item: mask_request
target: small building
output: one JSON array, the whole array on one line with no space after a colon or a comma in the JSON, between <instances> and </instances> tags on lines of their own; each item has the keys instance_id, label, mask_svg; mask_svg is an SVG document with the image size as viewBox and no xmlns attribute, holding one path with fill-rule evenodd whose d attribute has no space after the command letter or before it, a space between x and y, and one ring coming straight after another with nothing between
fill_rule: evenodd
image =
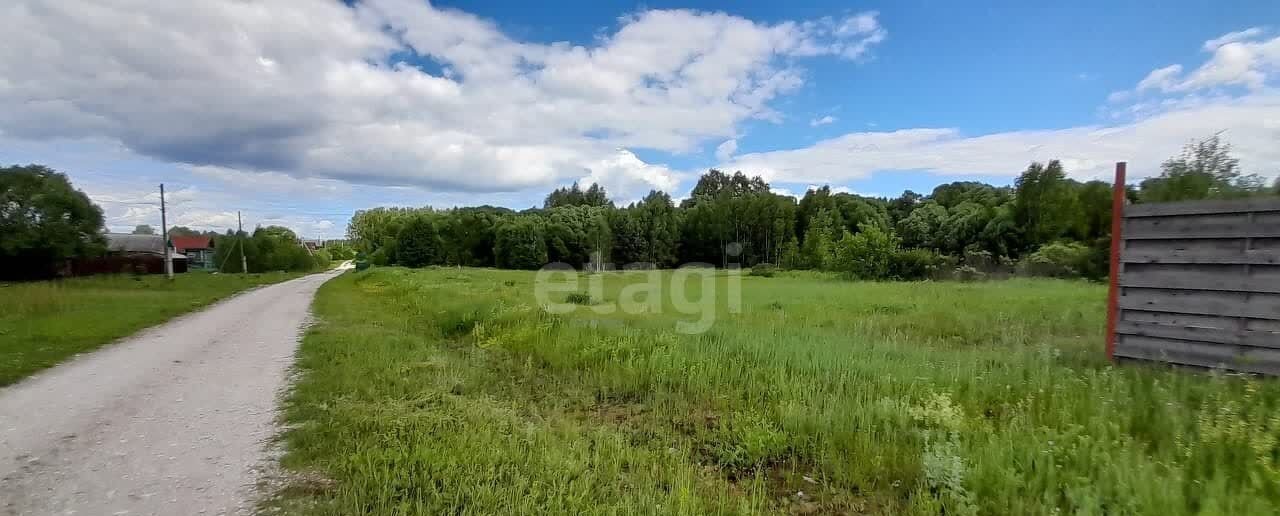
<instances>
[{"instance_id":1,"label":"small building","mask_svg":"<svg viewBox=\"0 0 1280 516\"><path fill-rule=\"evenodd\" d=\"M176 252L186 256L187 266L192 269L212 270L216 268L214 256L214 239L208 236L174 236L170 239Z\"/></svg>"},{"instance_id":2,"label":"small building","mask_svg":"<svg viewBox=\"0 0 1280 516\"><path fill-rule=\"evenodd\" d=\"M85 275L111 273L158 274L164 273L164 241L160 235L142 235L115 233L106 233L107 253L101 257L74 261L71 265L71 275ZM187 257L170 249L170 255L173 260L173 272L178 273L187 272Z\"/></svg>"}]
</instances>

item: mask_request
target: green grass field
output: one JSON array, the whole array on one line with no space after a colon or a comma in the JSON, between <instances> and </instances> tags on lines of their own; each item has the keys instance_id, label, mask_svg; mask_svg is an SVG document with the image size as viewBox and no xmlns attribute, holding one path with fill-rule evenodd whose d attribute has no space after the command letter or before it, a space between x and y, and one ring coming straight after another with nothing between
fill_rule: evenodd
<instances>
[{"instance_id":1,"label":"green grass field","mask_svg":"<svg viewBox=\"0 0 1280 516\"><path fill-rule=\"evenodd\" d=\"M321 322L310 330L299 357L302 376L288 403L285 465L292 478L271 505L287 514L1037 514L1268 514L1280 504L1280 385L1273 381L1136 364L1113 366L1102 356L1105 286L1081 282L1026 280L980 283L854 283L807 275L741 278L742 312L734 315L721 295L715 322L705 334L687 335L676 331L675 322L693 320L666 301L658 314L599 314L595 309L629 296L623 289L645 279L645 273L606 273L603 293L572 295L581 308L570 314L548 315L534 299L534 273L486 270L379 268L336 278L322 288L315 304ZM721 274L713 287L727 292L732 282ZM705 286L695 280L684 283L696 296Z\"/></svg>"},{"instance_id":2,"label":"green grass field","mask_svg":"<svg viewBox=\"0 0 1280 516\"><path fill-rule=\"evenodd\" d=\"M171 318L197 309L242 290L299 276L295 274L283 273L217 275L199 272L179 274L172 283L159 275L138 276L122 275L96 276L43 282L0 284L0 386L11 384L37 371L57 364L75 354L93 350L105 344Z\"/></svg>"}]
</instances>

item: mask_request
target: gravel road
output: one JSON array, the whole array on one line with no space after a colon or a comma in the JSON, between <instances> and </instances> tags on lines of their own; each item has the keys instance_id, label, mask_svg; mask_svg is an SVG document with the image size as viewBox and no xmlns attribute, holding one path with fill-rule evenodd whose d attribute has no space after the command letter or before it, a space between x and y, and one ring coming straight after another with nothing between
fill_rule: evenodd
<instances>
[{"instance_id":1,"label":"gravel road","mask_svg":"<svg viewBox=\"0 0 1280 516\"><path fill-rule=\"evenodd\" d=\"M184 316L49 370L0 391L0 515L149 515L244 514L252 512L255 486L264 468L271 465L267 445L276 432L276 408L316 289L339 272L325 272L242 293L196 313Z\"/></svg>"}]
</instances>

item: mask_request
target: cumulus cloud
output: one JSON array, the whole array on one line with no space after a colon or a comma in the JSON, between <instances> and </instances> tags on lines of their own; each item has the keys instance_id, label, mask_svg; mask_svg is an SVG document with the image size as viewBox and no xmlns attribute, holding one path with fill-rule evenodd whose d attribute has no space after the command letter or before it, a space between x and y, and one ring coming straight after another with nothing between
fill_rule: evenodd
<instances>
[{"instance_id":1,"label":"cumulus cloud","mask_svg":"<svg viewBox=\"0 0 1280 516\"><path fill-rule=\"evenodd\" d=\"M1247 171L1273 177L1280 173L1280 146L1280 91L1268 87L1280 66L1280 37L1265 40L1263 30L1247 29L1210 40L1202 46L1211 53L1204 63L1189 72L1177 64L1152 70L1133 89L1114 93L1109 98L1116 117L1126 119L1125 123L1044 130L1026 130L971 136L955 128L916 128L887 132L856 132L825 140L804 148L737 155L732 160L721 160L720 168L762 175L766 180L802 184L842 183L880 172L920 171L942 175L982 175L1013 178L1032 161L1061 160L1070 174L1081 179L1109 178L1115 161L1128 161L1132 177L1139 178L1158 172L1159 164L1189 142L1222 132ZM1227 86L1243 86L1235 96Z\"/></svg>"},{"instance_id":2,"label":"cumulus cloud","mask_svg":"<svg viewBox=\"0 0 1280 516\"><path fill-rule=\"evenodd\" d=\"M1173 93L1187 93L1229 87L1242 87L1252 91L1262 90L1267 84L1271 74L1280 69L1280 36L1268 39L1264 37L1265 31L1257 27L1231 33L1206 41L1202 46L1203 50L1212 54L1205 63L1185 74L1183 66L1175 64L1153 70L1137 84L1132 92L1117 92L1112 94L1113 101L1124 101L1144 92Z\"/></svg>"},{"instance_id":3,"label":"cumulus cloud","mask_svg":"<svg viewBox=\"0 0 1280 516\"><path fill-rule=\"evenodd\" d=\"M954 128L927 128L882 132L849 133L802 149L743 154L720 167L762 175L766 180L801 183L836 183L867 177L876 171L923 171L945 175L983 175L1011 177L1021 172L1032 161L1061 160L1070 174L1080 179L1107 178L1115 161L1128 161L1134 178L1157 172L1161 161L1176 153L1184 143L1222 131L1247 171L1274 176L1278 170L1266 168L1280 162L1280 148L1274 144L1280 140L1280 94L1215 102L1163 112L1132 123L1113 126L1088 126L1053 130L1021 131L969 136Z\"/></svg>"},{"instance_id":4,"label":"cumulus cloud","mask_svg":"<svg viewBox=\"0 0 1280 516\"><path fill-rule=\"evenodd\" d=\"M649 165L617 150L643 148L680 153L732 135L745 120L778 118L769 103L804 83L795 58L813 56L861 59L888 35L874 12L808 21L762 23L722 13L681 10L646 10L620 18L616 30L589 45L529 43L512 38L488 20L418 0L364 0L351 7L333 1L275 0L268 2L134 2L123 0L15 0L0 7L6 44L0 47L0 132L8 138L107 138L147 156L210 170L272 171L296 178L323 178L362 184L413 185L453 191L508 191L545 186L585 174L644 188L671 184L665 167Z\"/></svg>"},{"instance_id":5,"label":"cumulus cloud","mask_svg":"<svg viewBox=\"0 0 1280 516\"><path fill-rule=\"evenodd\" d=\"M812 127L816 127L833 123L838 119L835 116L827 115L822 117L813 119L810 120L809 125Z\"/></svg>"}]
</instances>

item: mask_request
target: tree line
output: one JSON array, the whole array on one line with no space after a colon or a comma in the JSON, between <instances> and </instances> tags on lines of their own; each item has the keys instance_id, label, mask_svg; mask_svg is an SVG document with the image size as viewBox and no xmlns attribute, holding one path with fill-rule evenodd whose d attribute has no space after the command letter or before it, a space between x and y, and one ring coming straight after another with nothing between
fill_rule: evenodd
<instances>
[{"instance_id":1,"label":"tree line","mask_svg":"<svg viewBox=\"0 0 1280 516\"><path fill-rule=\"evenodd\" d=\"M1102 278L1107 272L1113 186L1108 182L1071 180L1061 162L1031 163L1010 187L967 181L942 184L926 195L908 190L896 198L871 197L833 191L827 186L811 189L799 198L774 193L762 178L712 169L700 177L689 196L677 205L668 193L653 190L641 200L624 207L614 206L600 185L562 187L547 195L542 207L520 211L490 206L445 209L380 207L356 212L348 226L348 240L371 263L412 266L447 265L534 269L555 261L586 269L604 263L664 268L686 263L734 264L766 271L776 268L825 270L863 279L916 279L945 276L970 277L1001 270L1038 275ZM1268 186L1260 176L1242 173L1229 145L1216 135L1187 145L1180 154L1162 163L1161 173L1126 189L1129 202L1158 202L1280 194L1280 179Z\"/></svg>"}]
</instances>

